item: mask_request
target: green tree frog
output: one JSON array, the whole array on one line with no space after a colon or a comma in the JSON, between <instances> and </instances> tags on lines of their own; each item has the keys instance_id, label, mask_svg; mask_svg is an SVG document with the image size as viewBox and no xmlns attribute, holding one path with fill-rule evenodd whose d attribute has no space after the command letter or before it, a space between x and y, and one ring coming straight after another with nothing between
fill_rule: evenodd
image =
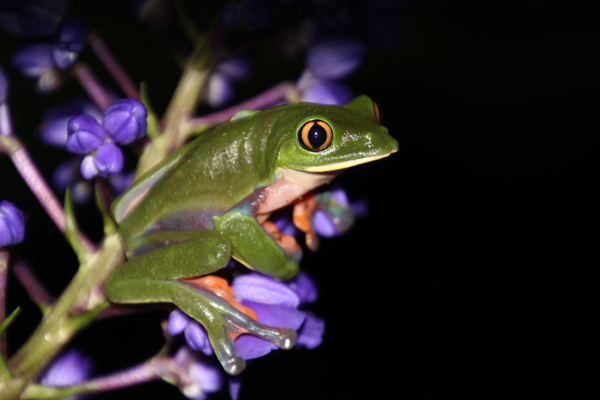
<instances>
[{"instance_id":1,"label":"green tree frog","mask_svg":"<svg viewBox=\"0 0 600 400\"><path fill-rule=\"evenodd\" d=\"M218 359L229 374L236 374L245 368L245 361L234 351L233 340L241 333L250 333L269 340L284 350L295 345L296 333L288 328L273 328L258 323L218 285L190 279L210 274L226 266L231 257L251 269L280 280L287 280L296 276L300 254L299 247L262 225L272 212L292 203L308 192L330 181L343 170L353 166L383 158L397 151L398 144L379 123L379 112L375 103L364 94L342 106L301 103L287 104L263 111L244 111L237 114L227 123L202 134L141 177L113 203L112 210L125 243L128 261L111 274L105 284L106 294L111 301L118 303L172 303L205 327Z\"/></svg>"}]
</instances>

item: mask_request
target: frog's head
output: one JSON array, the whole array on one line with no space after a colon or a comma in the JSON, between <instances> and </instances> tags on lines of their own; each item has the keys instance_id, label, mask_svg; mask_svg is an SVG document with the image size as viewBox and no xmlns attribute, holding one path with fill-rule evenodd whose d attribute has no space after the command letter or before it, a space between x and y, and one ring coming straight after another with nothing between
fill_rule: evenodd
<instances>
[{"instance_id":1,"label":"frog's head","mask_svg":"<svg viewBox=\"0 0 600 400\"><path fill-rule=\"evenodd\" d=\"M369 97L362 95L345 105L340 106L300 103L285 107L285 118L278 118L272 128L272 132L276 132L280 146L277 158L277 165L281 168L289 168L300 171L325 173L339 170L386 157L398 150L398 142L389 135L388 129L379 124L379 111L376 104Z\"/></svg>"}]
</instances>

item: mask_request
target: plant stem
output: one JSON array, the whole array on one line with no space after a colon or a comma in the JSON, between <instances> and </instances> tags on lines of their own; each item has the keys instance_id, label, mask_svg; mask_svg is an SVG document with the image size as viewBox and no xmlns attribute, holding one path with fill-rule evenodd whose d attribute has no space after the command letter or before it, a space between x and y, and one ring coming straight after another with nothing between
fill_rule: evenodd
<instances>
[{"instance_id":1,"label":"plant stem","mask_svg":"<svg viewBox=\"0 0 600 400\"><path fill-rule=\"evenodd\" d=\"M4 321L6 316L6 283L8 268L8 251L0 248L0 323ZM6 336L3 332L0 336L0 357L6 358L7 354L7 349Z\"/></svg>"},{"instance_id":2,"label":"plant stem","mask_svg":"<svg viewBox=\"0 0 600 400\"><path fill-rule=\"evenodd\" d=\"M250 99L226 109L209 114L205 116L195 118L190 120L186 126L187 130L194 131L207 125L211 126L226 122L238 112L244 110L258 110L266 108L275 103L283 99L290 101L297 101L296 89L293 83L285 81L274 86L262 93Z\"/></svg>"},{"instance_id":3,"label":"plant stem","mask_svg":"<svg viewBox=\"0 0 600 400\"><path fill-rule=\"evenodd\" d=\"M3 132L11 132L10 126L0 134L0 153L3 152L9 155L18 171L33 193L38 199L43 207L60 231L65 234L66 223L64 210L41 175L25 148L17 138L10 134L7 135ZM91 252L95 251L96 247L79 231L78 235L84 247ZM4 123L0 121L0 126Z\"/></svg>"},{"instance_id":4,"label":"plant stem","mask_svg":"<svg viewBox=\"0 0 600 400\"><path fill-rule=\"evenodd\" d=\"M83 88L100 109L103 110L113 102L109 95L98 81L89 67L85 64L80 62L75 66L74 73Z\"/></svg>"},{"instance_id":5,"label":"plant stem","mask_svg":"<svg viewBox=\"0 0 600 400\"><path fill-rule=\"evenodd\" d=\"M90 41L90 45L100 60L119 85L127 97L138 99L140 98L140 94L136 86L114 56L112 54L107 46L98 32L94 32Z\"/></svg>"},{"instance_id":6,"label":"plant stem","mask_svg":"<svg viewBox=\"0 0 600 400\"><path fill-rule=\"evenodd\" d=\"M118 233L105 237L100 251L90 256L81 266L71 282L62 295L53 306L49 307L41 322L27 341L9 362L9 367L15 378L7 383L0 382L0 399L18 399L26 387L74 336L80 330L89 324L101 309L97 301L92 303L97 308L90 308L88 314L71 315L72 306L81 298L89 295L93 288L98 287L114 269L124 261L124 251L122 241Z\"/></svg>"},{"instance_id":7,"label":"plant stem","mask_svg":"<svg viewBox=\"0 0 600 400\"><path fill-rule=\"evenodd\" d=\"M55 299L38 280L27 264L21 259L17 257L15 261L12 264L12 273L19 281L33 300L35 303L48 306L54 303Z\"/></svg>"},{"instance_id":8,"label":"plant stem","mask_svg":"<svg viewBox=\"0 0 600 400\"><path fill-rule=\"evenodd\" d=\"M162 121L162 135L152 141L146 148L139 161L135 179L147 171L181 146L187 138L186 133L182 128L191 117L196 108L202 91L210 72L206 67L207 61L203 60L207 51L205 42L199 42L187 62L184 71Z\"/></svg>"}]
</instances>

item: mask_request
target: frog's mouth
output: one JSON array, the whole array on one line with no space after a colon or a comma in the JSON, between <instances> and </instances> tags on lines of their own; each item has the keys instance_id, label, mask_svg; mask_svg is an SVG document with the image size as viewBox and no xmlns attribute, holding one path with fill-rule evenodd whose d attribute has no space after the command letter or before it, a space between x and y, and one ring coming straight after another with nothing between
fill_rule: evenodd
<instances>
[{"instance_id":1,"label":"frog's mouth","mask_svg":"<svg viewBox=\"0 0 600 400\"><path fill-rule=\"evenodd\" d=\"M335 162L326 164L313 166L309 166L293 164L288 164L288 167L291 168L308 172L326 172L340 170L352 167L358 165L370 162L384 158L398 151L398 148L396 148L387 153L372 156L360 159L356 159L352 160Z\"/></svg>"}]
</instances>

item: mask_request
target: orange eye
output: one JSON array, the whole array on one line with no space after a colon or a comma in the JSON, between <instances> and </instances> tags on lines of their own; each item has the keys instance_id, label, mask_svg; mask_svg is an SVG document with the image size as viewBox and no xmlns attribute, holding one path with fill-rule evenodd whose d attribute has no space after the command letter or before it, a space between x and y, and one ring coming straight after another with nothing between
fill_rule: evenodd
<instances>
[{"instance_id":1,"label":"orange eye","mask_svg":"<svg viewBox=\"0 0 600 400\"><path fill-rule=\"evenodd\" d=\"M374 101L373 100L374 114L375 112L376 122L378 124L380 124L382 119L382 114L380 111L378 104Z\"/></svg>"},{"instance_id":2,"label":"orange eye","mask_svg":"<svg viewBox=\"0 0 600 400\"><path fill-rule=\"evenodd\" d=\"M321 120L314 120L306 123L302 126L298 132L298 139L303 148L310 151L320 151L326 148L331 144L333 136L332 129L329 124Z\"/></svg>"}]
</instances>

